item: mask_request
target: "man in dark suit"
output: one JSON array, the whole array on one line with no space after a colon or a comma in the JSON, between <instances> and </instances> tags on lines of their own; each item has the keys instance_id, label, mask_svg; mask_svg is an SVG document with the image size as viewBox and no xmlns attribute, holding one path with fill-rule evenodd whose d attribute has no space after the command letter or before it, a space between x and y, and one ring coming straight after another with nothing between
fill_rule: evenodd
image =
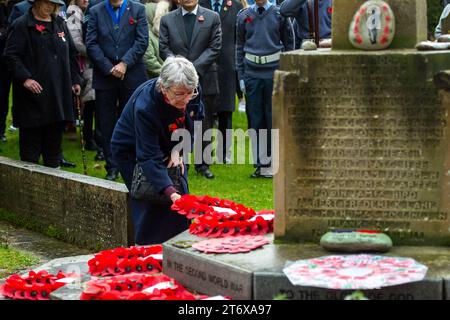
<instances>
[{"instance_id":1,"label":"man in dark suit","mask_svg":"<svg viewBox=\"0 0 450 320\"><path fill-rule=\"evenodd\" d=\"M106 162L107 180L116 180L119 173L118 169L111 156L110 142L116 122L129 98L135 89L146 80L146 69L142 58L148 46L148 29L144 5L130 0L110 0L107 2L103 2L91 8L88 24L86 39L87 53L94 65L93 72L93 87L96 91L96 106L98 114L100 132L102 133L102 146Z\"/></svg>"},{"instance_id":2,"label":"man in dark suit","mask_svg":"<svg viewBox=\"0 0 450 320\"><path fill-rule=\"evenodd\" d=\"M160 26L159 45L160 57L164 60L171 55L181 55L193 63L200 78L200 82L203 92L203 100L205 107L205 117L202 124L202 136L205 131L212 128L213 122L214 107L219 92L217 60L220 53L222 42L222 35L219 15L212 11L204 8L198 5L198 0L179 0L180 7L176 10L170 12L162 17ZM195 160L197 172L209 179L215 178L209 168L210 158L201 158L196 154ZM208 144L207 142L203 144L203 150ZM203 137L197 137L199 140Z\"/></svg>"},{"instance_id":3,"label":"man in dark suit","mask_svg":"<svg viewBox=\"0 0 450 320\"><path fill-rule=\"evenodd\" d=\"M236 19L238 13L243 7L240 1L236 0L200 0L199 4L207 9L211 9L219 14L221 22L222 36L222 46L218 62L219 97L215 107L218 117L218 128L221 133L223 138L222 145L222 150L217 150L218 154L219 162L226 163L230 162L229 146L231 142L227 139L226 132L227 129L232 129L232 114L235 109L236 81L235 55L236 33Z\"/></svg>"}]
</instances>

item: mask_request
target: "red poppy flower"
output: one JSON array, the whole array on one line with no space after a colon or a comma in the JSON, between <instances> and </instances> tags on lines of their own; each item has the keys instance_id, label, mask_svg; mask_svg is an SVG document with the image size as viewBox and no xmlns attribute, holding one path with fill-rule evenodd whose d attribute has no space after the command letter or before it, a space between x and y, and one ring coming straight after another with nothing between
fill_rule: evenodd
<instances>
[{"instance_id":1,"label":"red poppy flower","mask_svg":"<svg viewBox=\"0 0 450 320\"><path fill-rule=\"evenodd\" d=\"M247 16L245 20L244 19L245 23L250 23L254 20L253 19L251 16Z\"/></svg>"},{"instance_id":2,"label":"red poppy flower","mask_svg":"<svg viewBox=\"0 0 450 320\"><path fill-rule=\"evenodd\" d=\"M328 7L327 10L328 14L332 14L333 10L332 6Z\"/></svg>"},{"instance_id":3,"label":"red poppy flower","mask_svg":"<svg viewBox=\"0 0 450 320\"><path fill-rule=\"evenodd\" d=\"M136 23L136 21L132 16L129 20L129 24L132 25Z\"/></svg>"},{"instance_id":4,"label":"red poppy flower","mask_svg":"<svg viewBox=\"0 0 450 320\"><path fill-rule=\"evenodd\" d=\"M42 33L45 31L45 27L44 25L40 25L36 24L35 26L36 30Z\"/></svg>"},{"instance_id":5,"label":"red poppy flower","mask_svg":"<svg viewBox=\"0 0 450 320\"><path fill-rule=\"evenodd\" d=\"M173 132L179 127L175 124L170 124L169 127L169 132Z\"/></svg>"}]
</instances>

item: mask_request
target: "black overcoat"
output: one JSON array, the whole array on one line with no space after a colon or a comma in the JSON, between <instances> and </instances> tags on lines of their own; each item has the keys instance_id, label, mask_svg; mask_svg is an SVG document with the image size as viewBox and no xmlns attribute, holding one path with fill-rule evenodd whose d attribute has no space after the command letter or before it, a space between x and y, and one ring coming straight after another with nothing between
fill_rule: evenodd
<instances>
[{"instance_id":1,"label":"black overcoat","mask_svg":"<svg viewBox=\"0 0 450 320\"><path fill-rule=\"evenodd\" d=\"M235 52L236 36L236 20L238 12L242 9L242 5L240 1L232 0L223 0L223 4L221 8L219 16L220 16L222 33L222 45L220 54L218 60L218 64L219 96L219 100L216 106L215 112L233 112L235 108L236 82ZM203 7L207 8L211 10L211 0L200 0L199 4Z\"/></svg>"},{"instance_id":2,"label":"black overcoat","mask_svg":"<svg viewBox=\"0 0 450 320\"><path fill-rule=\"evenodd\" d=\"M72 96L72 85L81 83L81 78L76 58L78 54L64 20L58 16L52 16L51 30L38 31L43 23L35 19L30 10L15 21L9 31L4 54L7 63L13 77L13 124L17 127L33 127L42 126L57 122L74 121L74 114ZM26 79L32 79L40 83L43 89L42 93L34 94L22 85Z\"/></svg>"}]
</instances>

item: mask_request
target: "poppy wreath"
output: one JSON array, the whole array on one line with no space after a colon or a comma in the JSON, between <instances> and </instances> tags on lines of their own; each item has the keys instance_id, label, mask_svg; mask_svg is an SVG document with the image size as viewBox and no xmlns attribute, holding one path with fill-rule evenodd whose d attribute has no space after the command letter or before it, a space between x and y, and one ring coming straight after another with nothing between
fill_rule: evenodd
<instances>
[{"instance_id":1,"label":"poppy wreath","mask_svg":"<svg viewBox=\"0 0 450 320\"><path fill-rule=\"evenodd\" d=\"M171 209L182 215L185 215L187 219L192 219L209 213L213 213L217 216L223 216L224 218L228 218L236 220L246 220L250 219L256 215L255 211L251 208L248 208L241 204L238 204L232 201L224 199L215 198L207 196L196 196L187 194L183 196L172 205ZM214 207L218 207L232 210L235 213L223 212L217 212Z\"/></svg>"},{"instance_id":2,"label":"poppy wreath","mask_svg":"<svg viewBox=\"0 0 450 320\"><path fill-rule=\"evenodd\" d=\"M88 261L89 273L94 276L103 276L120 275L130 273L145 273L149 274L160 273L162 270L162 245L155 245L153 246L146 246L125 248L121 247L110 250L105 250L98 253L92 259Z\"/></svg>"},{"instance_id":3,"label":"poppy wreath","mask_svg":"<svg viewBox=\"0 0 450 320\"><path fill-rule=\"evenodd\" d=\"M4 284L0 286L0 293L7 298L23 300L49 300L50 293L65 285L66 283L57 281L60 279L79 276L75 274L65 274L60 271L57 275L49 274L47 271L43 270L38 272L30 271L28 276L12 275L8 278L6 280Z\"/></svg>"},{"instance_id":4,"label":"poppy wreath","mask_svg":"<svg viewBox=\"0 0 450 320\"><path fill-rule=\"evenodd\" d=\"M163 275L154 276L146 274L129 274L99 279L93 279L86 283L86 288L80 296L80 300L196 300L205 296L196 296L187 291L183 286L170 277Z\"/></svg>"},{"instance_id":5,"label":"poppy wreath","mask_svg":"<svg viewBox=\"0 0 450 320\"><path fill-rule=\"evenodd\" d=\"M271 210L264 210L257 213L252 209L225 199L214 198L207 196L202 196L184 195L172 205L172 209L185 216L189 219L194 219L189 228L190 233L203 237L215 238L231 236L246 235L262 235L273 231L274 212Z\"/></svg>"}]
</instances>

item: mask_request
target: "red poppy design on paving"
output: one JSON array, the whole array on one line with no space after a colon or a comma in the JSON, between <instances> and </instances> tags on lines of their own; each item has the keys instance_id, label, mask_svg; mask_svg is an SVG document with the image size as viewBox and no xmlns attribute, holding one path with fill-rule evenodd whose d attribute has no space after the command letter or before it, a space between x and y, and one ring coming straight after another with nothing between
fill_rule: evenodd
<instances>
[{"instance_id":1,"label":"red poppy design on paving","mask_svg":"<svg viewBox=\"0 0 450 320\"><path fill-rule=\"evenodd\" d=\"M203 15L201 15L198 17L198 21L201 22L205 21L205 19Z\"/></svg>"},{"instance_id":2,"label":"red poppy design on paving","mask_svg":"<svg viewBox=\"0 0 450 320\"><path fill-rule=\"evenodd\" d=\"M98 253L92 259L88 261L89 273L94 276L99 276L118 275L130 273L158 273L162 271L162 245L155 245L153 246L146 246L125 248L121 247L110 250L105 250Z\"/></svg>"},{"instance_id":3,"label":"red poppy design on paving","mask_svg":"<svg viewBox=\"0 0 450 320\"><path fill-rule=\"evenodd\" d=\"M333 9L331 6L327 8L327 10L328 14L332 14L333 10Z\"/></svg>"},{"instance_id":4,"label":"red poppy design on paving","mask_svg":"<svg viewBox=\"0 0 450 320\"><path fill-rule=\"evenodd\" d=\"M202 196L184 195L172 205L171 209L182 215L185 215L187 219L194 219L189 229L190 233L203 237L216 238L244 235L260 235L269 233L273 231L273 226L274 214L273 210L264 210L257 213L252 209L225 199L214 198L207 196Z\"/></svg>"},{"instance_id":5,"label":"red poppy design on paving","mask_svg":"<svg viewBox=\"0 0 450 320\"><path fill-rule=\"evenodd\" d=\"M115 276L101 279L94 279L86 283L86 288L81 295L80 300L196 300L203 299L208 296L200 295L194 295L189 292L180 284L175 280L165 275L130 274L126 275Z\"/></svg>"},{"instance_id":6,"label":"red poppy design on paving","mask_svg":"<svg viewBox=\"0 0 450 320\"><path fill-rule=\"evenodd\" d=\"M132 25L136 23L136 21L132 16L129 20L129 24Z\"/></svg>"},{"instance_id":7,"label":"red poppy design on paving","mask_svg":"<svg viewBox=\"0 0 450 320\"><path fill-rule=\"evenodd\" d=\"M196 249L205 253L243 253L251 251L263 246L264 245L269 243L269 241L266 237L262 236L257 236L248 235L244 236L240 236L218 239L210 239L198 242L191 246Z\"/></svg>"},{"instance_id":8,"label":"red poppy design on paving","mask_svg":"<svg viewBox=\"0 0 450 320\"><path fill-rule=\"evenodd\" d=\"M35 27L37 31L41 32L42 34L45 30L45 26L43 25L36 25Z\"/></svg>"},{"instance_id":9,"label":"red poppy design on paving","mask_svg":"<svg viewBox=\"0 0 450 320\"><path fill-rule=\"evenodd\" d=\"M43 270L38 272L30 271L28 276L22 276L15 274L10 276L0 288L0 294L8 298L23 300L49 300L50 293L72 281L63 281L69 278L73 279L79 277L79 275L73 273L69 274L65 274L60 271L57 275L49 274L47 271Z\"/></svg>"},{"instance_id":10,"label":"red poppy design on paving","mask_svg":"<svg viewBox=\"0 0 450 320\"><path fill-rule=\"evenodd\" d=\"M250 16L247 16L245 20L245 23L251 23L253 20L254 19Z\"/></svg>"}]
</instances>

